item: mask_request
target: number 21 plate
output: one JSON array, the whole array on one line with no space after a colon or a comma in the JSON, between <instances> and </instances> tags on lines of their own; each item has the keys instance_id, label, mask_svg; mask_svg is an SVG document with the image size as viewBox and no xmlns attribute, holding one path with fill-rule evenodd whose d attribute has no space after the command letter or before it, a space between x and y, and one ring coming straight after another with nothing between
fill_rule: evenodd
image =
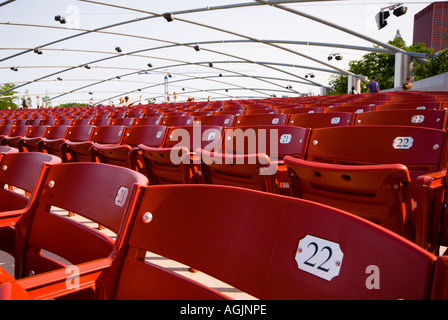
<instances>
[{"instance_id":1,"label":"number 21 plate","mask_svg":"<svg viewBox=\"0 0 448 320\"><path fill-rule=\"evenodd\" d=\"M309 235L300 240L295 258L299 269L323 279L329 281L338 276L342 265L343 254L338 243L333 242Z\"/></svg>"}]
</instances>

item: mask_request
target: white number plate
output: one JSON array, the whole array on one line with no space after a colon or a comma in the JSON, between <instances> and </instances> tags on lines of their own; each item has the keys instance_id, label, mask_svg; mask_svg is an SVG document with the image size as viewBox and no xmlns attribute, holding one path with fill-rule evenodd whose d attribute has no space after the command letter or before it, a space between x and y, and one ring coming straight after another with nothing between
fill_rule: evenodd
<instances>
[{"instance_id":1,"label":"white number plate","mask_svg":"<svg viewBox=\"0 0 448 320\"><path fill-rule=\"evenodd\" d=\"M300 240L295 258L299 269L323 279L329 281L338 276L342 265L343 253L340 248L339 244L309 235Z\"/></svg>"},{"instance_id":2,"label":"white number plate","mask_svg":"<svg viewBox=\"0 0 448 320\"><path fill-rule=\"evenodd\" d=\"M410 149L413 145L413 143L414 141L412 137L396 137L393 142L393 148L396 149Z\"/></svg>"}]
</instances>

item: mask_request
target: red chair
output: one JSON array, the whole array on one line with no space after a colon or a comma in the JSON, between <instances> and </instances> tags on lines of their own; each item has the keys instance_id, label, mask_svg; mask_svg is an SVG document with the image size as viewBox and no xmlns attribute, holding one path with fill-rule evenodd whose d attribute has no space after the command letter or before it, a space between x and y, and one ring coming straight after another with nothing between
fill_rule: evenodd
<instances>
[{"instance_id":1,"label":"red chair","mask_svg":"<svg viewBox=\"0 0 448 320\"><path fill-rule=\"evenodd\" d=\"M25 125L12 125L11 130L8 135L3 137L1 141L2 145L8 145L13 147L17 147L18 142L21 138L25 136L26 133L29 126Z\"/></svg>"},{"instance_id":2,"label":"red chair","mask_svg":"<svg viewBox=\"0 0 448 320\"><path fill-rule=\"evenodd\" d=\"M125 127L117 125L115 126L110 126L94 127L92 134L89 140L85 141L73 141L67 140L61 144L61 151L63 154L63 158L64 162L70 161L71 162L88 162L90 161L95 162L94 156L90 150L94 143L103 144L113 144L115 145L120 143Z\"/></svg>"},{"instance_id":3,"label":"red chair","mask_svg":"<svg viewBox=\"0 0 448 320\"><path fill-rule=\"evenodd\" d=\"M125 128L122 141L117 145L104 145L96 143L92 144L91 153L99 162L111 164L129 168L135 170L145 173L140 156L138 155L139 149L137 148L139 144L142 144L149 147L161 147L165 139L166 127L157 125L149 126L134 126Z\"/></svg>"},{"instance_id":4,"label":"red chair","mask_svg":"<svg viewBox=\"0 0 448 320\"><path fill-rule=\"evenodd\" d=\"M256 125L286 125L287 123L288 115L284 114L253 114L251 115L247 115L237 116L235 120L235 127L247 126Z\"/></svg>"},{"instance_id":5,"label":"red chair","mask_svg":"<svg viewBox=\"0 0 448 320\"><path fill-rule=\"evenodd\" d=\"M193 125L194 116L188 116L184 115L186 116L173 116L165 117L161 119L160 124L169 127L169 126L178 127L188 126Z\"/></svg>"},{"instance_id":6,"label":"red chair","mask_svg":"<svg viewBox=\"0 0 448 320\"><path fill-rule=\"evenodd\" d=\"M345 126L349 126L353 124L354 117L354 113L342 112L335 112L331 113L309 113L293 114L289 116L288 125L290 126L307 127L315 129L320 128L328 127Z\"/></svg>"},{"instance_id":7,"label":"red chair","mask_svg":"<svg viewBox=\"0 0 448 320\"><path fill-rule=\"evenodd\" d=\"M198 125L198 124L205 125L215 125L223 127L232 127L234 124L235 116L232 114L227 115L223 114L223 115L202 116L199 116L195 117L194 123Z\"/></svg>"},{"instance_id":8,"label":"red chair","mask_svg":"<svg viewBox=\"0 0 448 320\"><path fill-rule=\"evenodd\" d=\"M291 157L285 157L284 161L288 169L291 182L291 196L313 201L331 206L349 212L378 224L410 240L415 242L415 216L411 182L408 170L404 165L395 164L375 165L368 166L362 165L355 166L347 165L338 165L308 161Z\"/></svg>"},{"instance_id":9,"label":"red chair","mask_svg":"<svg viewBox=\"0 0 448 320\"><path fill-rule=\"evenodd\" d=\"M20 139L16 142L10 142L10 145L18 148L20 152L24 152L25 150L29 152L33 151L38 152L37 143L44 135L46 131L47 126L43 126L39 125L36 126L29 126L26 133L25 132L25 136Z\"/></svg>"},{"instance_id":10,"label":"red chair","mask_svg":"<svg viewBox=\"0 0 448 320\"><path fill-rule=\"evenodd\" d=\"M432 110L428 109L424 110L404 109L402 110L392 110L376 111L356 114L355 118L354 125L397 125L427 127L437 129L446 129L447 121L447 110Z\"/></svg>"},{"instance_id":11,"label":"red chair","mask_svg":"<svg viewBox=\"0 0 448 320\"><path fill-rule=\"evenodd\" d=\"M17 153L12 150L3 150L0 156L0 221L0 248L12 255L15 253L15 247L13 243L15 226L17 222L26 211L35 208L35 200L39 192L39 184L43 174L44 163L56 164L61 162L61 159L55 156L37 152L20 152L16 149Z\"/></svg>"},{"instance_id":12,"label":"red chair","mask_svg":"<svg viewBox=\"0 0 448 320\"><path fill-rule=\"evenodd\" d=\"M146 253L151 252L195 268L261 300L344 300L349 299L398 300L448 299L447 285L448 257L432 255L392 232L346 212L312 202L234 187L210 186L173 185L169 186L152 186L147 188L141 201L129 240L129 248L119 268L97 268L101 261L80 265L79 280L81 289L95 281L97 288L103 289L113 288L113 294L106 298L121 300L194 300L230 299L226 295L197 280L191 280L164 267L144 260ZM19 298L40 299L56 297L69 291L65 283L67 276L60 273L35 276L0 286L0 298L15 299Z\"/></svg>"},{"instance_id":13,"label":"red chair","mask_svg":"<svg viewBox=\"0 0 448 320\"><path fill-rule=\"evenodd\" d=\"M193 152L198 148L210 150L216 150L221 146L223 128L218 126L199 126L194 125L182 127L172 127L168 129L164 143L161 147L151 147L141 144L138 147L145 171L147 172L149 180L151 184L194 183L203 181L195 173L190 171L188 163L184 163L184 156Z\"/></svg>"},{"instance_id":14,"label":"red chair","mask_svg":"<svg viewBox=\"0 0 448 320\"><path fill-rule=\"evenodd\" d=\"M142 175L129 169L97 163L63 163L54 165L45 165L46 172L41 185L41 190L34 207L24 213L16 225L15 275L15 279L23 279L23 283L42 277L47 279L50 272L67 275L68 266L64 261L74 265L79 265L79 270L85 271L87 266L94 265L89 271L98 272L107 267L111 267L111 262L115 260L119 261L127 250L129 231L135 217L136 205L148 180ZM116 234L115 240L99 231L80 222L55 213L50 210L52 206L74 212L88 220L101 224ZM82 284L75 299L88 299L98 295L98 297L109 297L115 285L108 288L93 288L95 283L91 280L90 285ZM57 294L73 291L64 280L63 289ZM50 258L50 253L61 257L57 259ZM108 284L114 283L115 279L109 278ZM47 298L53 298L50 294Z\"/></svg>"},{"instance_id":15,"label":"red chair","mask_svg":"<svg viewBox=\"0 0 448 320\"><path fill-rule=\"evenodd\" d=\"M135 118L133 124L133 126L150 125L159 125L160 122L162 118L162 115L158 115L158 116L145 117L141 118Z\"/></svg>"}]
</instances>

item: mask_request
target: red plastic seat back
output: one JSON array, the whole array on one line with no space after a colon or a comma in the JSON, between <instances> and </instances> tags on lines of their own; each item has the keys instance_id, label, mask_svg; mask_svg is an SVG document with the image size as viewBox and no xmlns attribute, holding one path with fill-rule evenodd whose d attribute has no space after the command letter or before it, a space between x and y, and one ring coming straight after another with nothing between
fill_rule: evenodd
<instances>
[{"instance_id":1,"label":"red plastic seat back","mask_svg":"<svg viewBox=\"0 0 448 320\"><path fill-rule=\"evenodd\" d=\"M141 126L127 127L124 132L123 137L122 144L124 144L135 147L141 144L153 147L158 147L162 146L165 137L166 127L158 125L143 125Z\"/></svg>"},{"instance_id":2,"label":"red plastic seat back","mask_svg":"<svg viewBox=\"0 0 448 320\"><path fill-rule=\"evenodd\" d=\"M345 112L334 112L330 113L308 113L296 114L290 115L288 125L293 126L305 127L314 128L333 127L340 126L349 126L353 124L353 120L354 116L353 113Z\"/></svg>"},{"instance_id":3,"label":"red plastic seat back","mask_svg":"<svg viewBox=\"0 0 448 320\"><path fill-rule=\"evenodd\" d=\"M266 153L272 159L281 159L287 155L292 155L301 158L305 156L308 141L310 133L310 129L306 128L289 126L269 126L256 125L252 126L226 128L224 135L222 146L220 152L230 154Z\"/></svg>"},{"instance_id":4,"label":"red plastic seat back","mask_svg":"<svg viewBox=\"0 0 448 320\"><path fill-rule=\"evenodd\" d=\"M234 126L236 127L256 125L286 125L287 123L288 115L284 114L253 114L249 115L242 115L236 117Z\"/></svg>"},{"instance_id":5,"label":"red plastic seat back","mask_svg":"<svg viewBox=\"0 0 448 320\"><path fill-rule=\"evenodd\" d=\"M235 117L235 115L231 114L225 115L227 114L222 115L203 116L199 116L195 117L194 123L198 124L200 121L201 125L215 125L223 127L232 127L234 123Z\"/></svg>"},{"instance_id":6,"label":"red plastic seat back","mask_svg":"<svg viewBox=\"0 0 448 320\"><path fill-rule=\"evenodd\" d=\"M122 267L115 299L205 299L222 298L216 291L200 286L196 282L144 261L146 250L200 270L260 299L409 299L429 299L431 291L435 257L399 236L364 220L333 208L302 200L238 188L215 186L153 186L146 189L132 231L129 250Z\"/></svg>"},{"instance_id":7,"label":"red plastic seat back","mask_svg":"<svg viewBox=\"0 0 448 320\"><path fill-rule=\"evenodd\" d=\"M41 252L42 249L61 257L73 264L77 264L96 259L107 257L114 254L122 245L137 194L142 187L147 185L147 179L143 175L129 169L98 163L65 163L51 166L43 182L42 189L38 199L37 209L24 214L17 224L17 229L19 233L16 261L16 276L28 276L30 272L39 273L63 267L63 263L49 258L47 253ZM69 211L101 225L118 235L115 240L82 223L51 212L52 207L58 208Z\"/></svg>"},{"instance_id":8,"label":"red plastic seat back","mask_svg":"<svg viewBox=\"0 0 448 320\"><path fill-rule=\"evenodd\" d=\"M446 131L434 129L405 126L352 126L348 127L326 128L312 130L307 151L306 160L339 164L378 164L397 163L406 165L414 182L416 177L424 173L438 171L446 167Z\"/></svg>"},{"instance_id":9,"label":"red plastic seat back","mask_svg":"<svg viewBox=\"0 0 448 320\"><path fill-rule=\"evenodd\" d=\"M447 114L446 110L412 110L407 109L403 110L392 110L376 111L356 114L354 125L391 125L414 126L425 127L437 129L445 129L447 121Z\"/></svg>"},{"instance_id":10,"label":"red plastic seat back","mask_svg":"<svg viewBox=\"0 0 448 320\"><path fill-rule=\"evenodd\" d=\"M408 170L405 166L397 164L375 165L360 165L356 166L328 164L309 161L286 156L284 160L288 169L291 182L292 196L305 199L328 205L357 215L376 223L415 242L415 219L413 209L413 201L411 189L411 182Z\"/></svg>"}]
</instances>

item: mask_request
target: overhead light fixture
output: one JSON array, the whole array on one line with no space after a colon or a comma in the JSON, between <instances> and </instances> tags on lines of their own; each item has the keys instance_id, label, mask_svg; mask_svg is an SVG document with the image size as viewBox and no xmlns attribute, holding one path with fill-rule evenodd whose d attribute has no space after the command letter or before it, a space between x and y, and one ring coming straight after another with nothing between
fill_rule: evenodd
<instances>
[{"instance_id":1,"label":"overhead light fixture","mask_svg":"<svg viewBox=\"0 0 448 320\"><path fill-rule=\"evenodd\" d=\"M18 68L16 67L11 67L10 70L14 71L18 71Z\"/></svg>"},{"instance_id":2,"label":"overhead light fixture","mask_svg":"<svg viewBox=\"0 0 448 320\"><path fill-rule=\"evenodd\" d=\"M58 81L62 81L63 79L60 77L57 78Z\"/></svg>"},{"instance_id":3,"label":"overhead light fixture","mask_svg":"<svg viewBox=\"0 0 448 320\"><path fill-rule=\"evenodd\" d=\"M407 9L409 8L402 6L398 8L396 8L393 12L393 14L398 17L403 15L407 13Z\"/></svg>"},{"instance_id":4,"label":"overhead light fixture","mask_svg":"<svg viewBox=\"0 0 448 320\"><path fill-rule=\"evenodd\" d=\"M87 69L90 69L91 67L87 65L83 66Z\"/></svg>"},{"instance_id":5,"label":"overhead light fixture","mask_svg":"<svg viewBox=\"0 0 448 320\"><path fill-rule=\"evenodd\" d=\"M121 51L122 53L122 49L119 47L115 47L115 50L120 53Z\"/></svg>"},{"instance_id":6,"label":"overhead light fixture","mask_svg":"<svg viewBox=\"0 0 448 320\"><path fill-rule=\"evenodd\" d=\"M286 86L286 88L287 89L291 90L293 88L291 87L293 86L290 85Z\"/></svg>"},{"instance_id":7,"label":"overhead light fixture","mask_svg":"<svg viewBox=\"0 0 448 320\"><path fill-rule=\"evenodd\" d=\"M328 61L332 60L333 58L334 56L335 58L335 59L339 61L343 59L343 57L338 53L332 53L334 54L330 54L328 57Z\"/></svg>"},{"instance_id":8,"label":"overhead light fixture","mask_svg":"<svg viewBox=\"0 0 448 320\"><path fill-rule=\"evenodd\" d=\"M120 76L116 76L116 80L117 78L118 80L122 78Z\"/></svg>"},{"instance_id":9,"label":"overhead light fixture","mask_svg":"<svg viewBox=\"0 0 448 320\"><path fill-rule=\"evenodd\" d=\"M196 50L194 51L200 51L200 47L197 45L196 44L193 48Z\"/></svg>"},{"instance_id":10,"label":"overhead light fixture","mask_svg":"<svg viewBox=\"0 0 448 320\"><path fill-rule=\"evenodd\" d=\"M168 22L172 22L174 19L173 15L171 14L173 13L168 12L166 13L164 13L163 16L167 21Z\"/></svg>"},{"instance_id":11,"label":"overhead light fixture","mask_svg":"<svg viewBox=\"0 0 448 320\"><path fill-rule=\"evenodd\" d=\"M150 68L152 68L154 66L150 63L149 63L146 65Z\"/></svg>"},{"instance_id":12,"label":"overhead light fixture","mask_svg":"<svg viewBox=\"0 0 448 320\"><path fill-rule=\"evenodd\" d=\"M393 14L398 17L404 15L407 11L407 7L402 6L405 3L397 3L381 9L380 11L375 17L378 29L379 30L387 26L387 21L386 21L389 17L390 16L390 12L388 11L393 11Z\"/></svg>"},{"instance_id":13,"label":"overhead light fixture","mask_svg":"<svg viewBox=\"0 0 448 320\"><path fill-rule=\"evenodd\" d=\"M305 76L305 78L311 77L312 78L316 77L315 76L314 73L307 73Z\"/></svg>"},{"instance_id":14,"label":"overhead light fixture","mask_svg":"<svg viewBox=\"0 0 448 320\"><path fill-rule=\"evenodd\" d=\"M42 53L42 52L39 48L35 48L34 51L34 53L41 55Z\"/></svg>"},{"instance_id":15,"label":"overhead light fixture","mask_svg":"<svg viewBox=\"0 0 448 320\"><path fill-rule=\"evenodd\" d=\"M211 62L209 62L209 67L213 67L213 63Z\"/></svg>"},{"instance_id":16,"label":"overhead light fixture","mask_svg":"<svg viewBox=\"0 0 448 320\"><path fill-rule=\"evenodd\" d=\"M219 77L222 77L224 75L220 74L219 73Z\"/></svg>"},{"instance_id":17,"label":"overhead light fixture","mask_svg":"<svg viewBox=\"0 0 448 320\"><path fill-rule=\"evenodd\" d=\"M386 26L387 25L387 21L386 20L390 15L391 14L387 11L381 11L376 15L375 19L377 24L378 30L380 30Z\"/></svg>"},{"instance_id":18,"label":"overhead light fixture","mask_svg":"<svg viewBox=\"0 0 448 320\"><path fill-rule=\"evenodd\" d=\"M61 23L61 24L65 24L66 22L65 18L60 15L56 15L55 17L55 21L57 21Z\"/></svg>"},{"instance_id":19,"label":"overhead light fixture","mask_svg":"<svg viewBox=\"0 0 448 320\"><path fill-rule=\"evenodd\" d=\"M93 92L89 92L89 95L93 95Z\"/></svg>"}]
</instances>

